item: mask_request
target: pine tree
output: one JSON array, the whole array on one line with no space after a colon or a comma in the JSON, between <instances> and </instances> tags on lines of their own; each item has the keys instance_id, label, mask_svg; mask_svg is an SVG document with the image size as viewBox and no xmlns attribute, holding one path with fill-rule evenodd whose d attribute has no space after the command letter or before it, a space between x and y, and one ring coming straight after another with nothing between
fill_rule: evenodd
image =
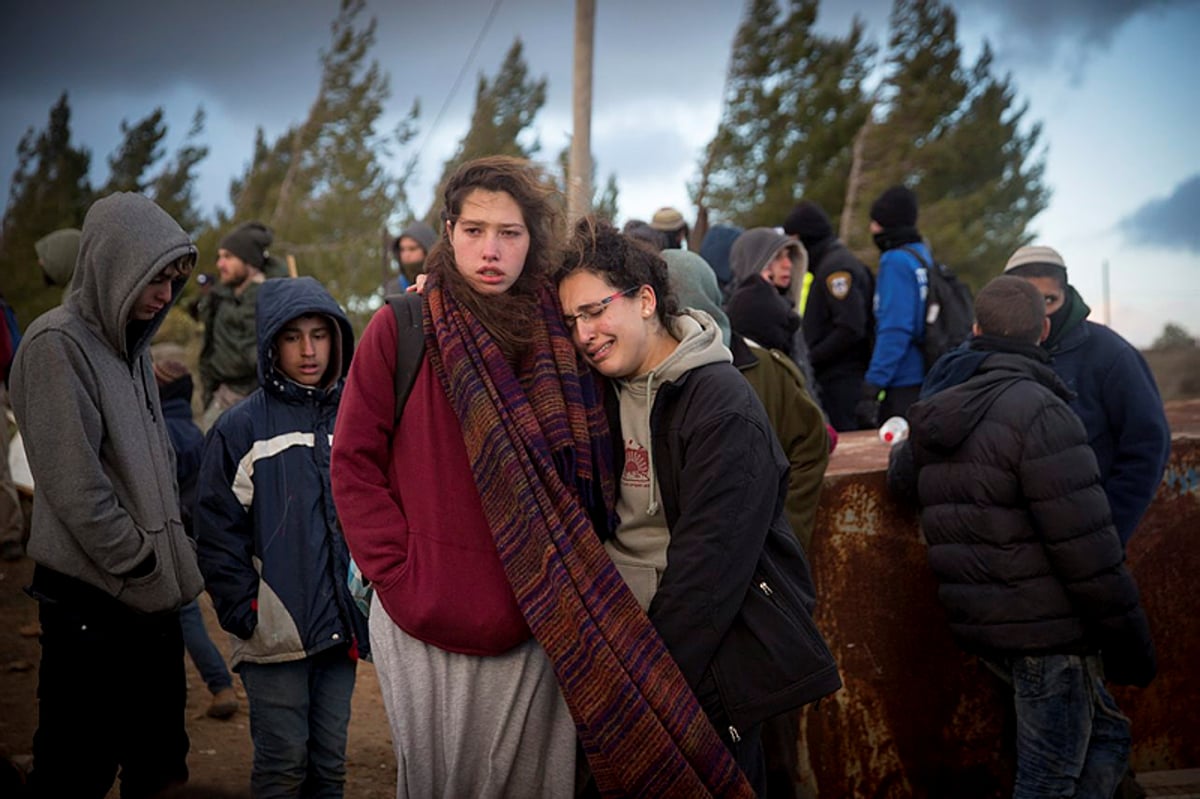
<instances>
[{"instance_id":1,"label":"pine tree","mask_svg":"<svg viewBox=\"0 0 1200 799\"><path fill-rule=\"evenodd\" d=\"M63 93L50 111L47 128L39 132L29 129L18 145L18 167L14 174L0 235L0 288L16 311L23 326L61 301L63 287L45 285L34 247L36 240L60 228L80 227L93 195L88 175L91 157L87 149L71 146L70 109L67 93Z\"/></svg>"},{"instance_id":2,"label":"pine tree","mask_svg":"<svg viewBox=\"0 0 1200 799\"><path fill-rule=\"evenodd\" d=\"M1031 239L1028 224L1048 203L1048 189L1043 185L1044 156L1039 152L1040 124L1023 131L1027 105L1016 105L1016 92L1009 77L998 78L992 74L992 52L987 44L971 69L962 68L955 12L939 0L896 0L892 13L888 60L889 65L876 118L866 129L856 170L862 180L851 188L854 198L848 205L844 233L849 245L865 258L876 259L868 230L870 203L887 187L901 182L916 191L920 204L919 227L940 260L949 264L976 290L996 274L1009 255Z\"/></svg>"},{"instance_id":3,"label":"pine tree","mask_svg":"<svg viewBox=\"0 0 1200 799\"><path fill-rule=\"evenodd\" d=\"M128 192L145 193L148 182L145 178L146 172L164 155L160 145L168 130L163 123L163 109L159 107L132 127L123 119L119 126L124 137L122 144L108 159L109 177L98 196L104 196L116 192Z\"/></svg>"},{"instance_id":4,"label":"pine tree","mask_svg":"<svg viewBox=\"0 0 1200 799\"><path fill-rule=\"evenodd\" d=\"M589 183L593 188L588 214L614 224L618 214L619 194L615 173L610 173L602 189L596 182L596 162L594 156L591 160L591 172ZM567 144L559 154L556 180L559 191L564 199L563 209L565 214L565 199L567 195L571 144L569 139Z\"/></svg>"},{"instance_id":5,"label":"pine tree","mask_svg":"<svg viewBox=\"0 0 1200 799\"><path fill-rule=\"evenodd\" d=\"M850 166L852 139L867 117L870 105L861 88L874 54L857 19L845 38L823 36L814 32L818 0L791 0L784 15L773 0L753 0L735 38L725 90L725 107L719 129L704 153L697 182L691 187L693 201L700 207L702 217L734 222L743 226L778 225L799 198L815 199L833 215L840 211Z\"/></svg>"},{"instance_id":6,"label":"pine tree","mask_svg":"<svg viewBox=\"0 0 1200 799\"><path fill-rule=\"evenodd\" d=\"M431 207L424 220L436 228L441 207L443 190L449 178L460 165L475 158L491 155L508 155L528 159L541 148L537 140L527 145L520 141L521 136L529 127L545 102L547 80L532 80L524 58L521 40L517 37L506 55L495 78L490 81L480 74L477 90L475 106L469 128L454 155L446 161Z\"/></svg>"},{"instance_id":7,"label":"pine tree","mask_svg":"<svg viewBox=\"0 0 1200 799\"><path fill-rule=\"evenodd\" d=\"M318 94L303 122L287 131L273 143L268 143L261 129L257 132L253 157L245 174L231 183L232 217L218 216L217 229L202 236L201 244L212 244L234 224L258 219L274 229L273 254L295 256L299 273L315 276L348 309L359 330L378 301L381 261L384 256L380 230L396 206L397 192L381 161L389 152L387 140L375 130L389 92L387 76L367 57L376 39L376 20L360 23L364 0L342 0L339 14L331 26L332 45L321 53L322 75Z\"/></svg>"},{"instance_id":8,"label":"pine tree","mask_svg":"<svg viewBox=\"0 0 1200 799\"><path fill-rule=\"evenodd\" d=\"M191 126L183 143L172 158L152 179L148 187L148 195L179 223L182 228L194 235L203 224L201 212L195 206L195 167L209 154L209 148L197 142L204 130L205 114L203 108L198 108L194 114Z\"/></svg>"}]
</instances>

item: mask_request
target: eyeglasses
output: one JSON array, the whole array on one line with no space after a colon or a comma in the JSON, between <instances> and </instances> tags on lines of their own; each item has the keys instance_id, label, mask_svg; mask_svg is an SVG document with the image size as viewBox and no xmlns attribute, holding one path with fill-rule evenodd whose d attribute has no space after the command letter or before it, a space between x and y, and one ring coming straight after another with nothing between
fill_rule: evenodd
<instances>
[{"instance_id":1,"label":"eyeglasses","mask_svg":"<svg viewBox=\"0 0 1200 799\"><path fill-rule=\"evenodd\" d=\"M563 321L568 330L574 330L577 321L590 322L600 317L611 303L617 298L630 296L642 287L635 285L608 296L596 302L581 306L576 314L564 314Z\"/></svg>"}]
</instances>

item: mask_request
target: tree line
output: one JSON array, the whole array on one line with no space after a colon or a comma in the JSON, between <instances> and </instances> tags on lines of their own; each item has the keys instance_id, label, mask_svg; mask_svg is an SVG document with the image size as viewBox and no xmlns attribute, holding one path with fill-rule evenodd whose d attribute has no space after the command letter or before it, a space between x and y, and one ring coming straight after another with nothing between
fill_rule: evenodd
<instances>
[{"instance_id":1,"label":"tree line","mask_svg":"<svg viewBox=\"0 0 1200 799\"><path fill-rule=\"evenodd\" d=\"M888 42L882 52L867 40L861 20L840 37L815 31L818 0L749 0L733 43L719 128L702 154L690 190L701 223L727 221L744 226L779 225L798 198L816 199L840 223L843 239L872 263L866 207L885 186L904 181L921 197L921 227L939 255L977 289L1013 250L1032 239L1028 225L1048 204L1040 126L1029 122L1009 76L996 76L987 44L973 64L964 63L954 10L940 0L894 0ZM306 117L270 141L259 127L249 164L230 183L228 206L207 219L196 207L194 179L209 149L203 145L204 112L198 109L185 142L169 158L161 148L166 132L161 107L135 123L120 123L124 141L108 159L109 177L98 189L89 184L91 153L71 142L69 97L64 93L51 110L47 127L23 137L0 237L0 281L25 324L60 299L60 289L42 286L32 244L60 227L79 227L91 201L114 190L141 190L173 214L197 241L205 267L214 258L218 238L235 223L257 218L275 229L275 253L295 255L301 272L315 276L347 307L359 328L375 305L388 255L383 233L387 220L435 219L441 185L461 162L491 152L538 158L541 146L531 131L546 98L547 78L531 75L520 39L515 40L494 76L479 75L470 127L445 165L431 207L419 214L410 207L407 187L418 163L411 151L422 118L419 99L393 131L379 129L390 91L388 77L371 54L376 40L375 21L365 15L364 0L343 0L320 56L321 80ZM616 217L619 186L611 174L592 199L596 214ZM566 188L567 149L550 163ZM408 152L396 174L388 165Z\"/></svg>"}]
</instances>

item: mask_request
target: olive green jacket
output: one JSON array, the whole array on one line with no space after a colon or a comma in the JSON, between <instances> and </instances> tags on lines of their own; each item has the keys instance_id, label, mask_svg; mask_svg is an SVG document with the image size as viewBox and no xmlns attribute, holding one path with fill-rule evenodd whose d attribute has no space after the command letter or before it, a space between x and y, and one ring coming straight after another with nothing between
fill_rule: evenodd
<instances>
[{"instance_id":1,"label":"olive green jacket","mask_svg":"<svg viewBox=\"0 0 1200 799\"><path fill-rule=\"evenodd\" d=\"M204 342L199 361L204 406L208 405L216 389L223 384L241 395L247 395L259 386L257 371L257 340L255 324L255 306L260 283L251 283L241 295L236 295L231 287L221 284L216 285L201 302L199 312L205 326Z\"/></svg>"},{"instance_id":2,"label":"olive green jacket","mask_svg":"<svg viewBox=\"0 0 1200 799\"><path fill-rule=\"evenodd\" d=\"M753 345L735 333L730 344L734 364L748 381L760 399L790 464L789 483L785 506L787 518L802 547L807 551L811 541L823 479L829 460L829 438L823 414L807 390L801 372L794 362L782 352Z\"/></svg>"}]
</instances>

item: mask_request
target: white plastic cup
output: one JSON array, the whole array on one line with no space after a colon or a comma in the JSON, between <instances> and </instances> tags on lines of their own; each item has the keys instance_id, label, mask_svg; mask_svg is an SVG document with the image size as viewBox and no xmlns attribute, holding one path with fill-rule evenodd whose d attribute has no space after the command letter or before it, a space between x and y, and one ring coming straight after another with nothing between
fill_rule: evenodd
<instances>
[{"instance_id":1,"label":"white plastic cup","mask_svg":"<svg viewBox=\"0 0 1200 799\"><path fill-rule=\"evenodd\" d=\"M881 442L892 446L908 438L909 432L909 426L905 418L901 416L893 416L886 420L879 429L878 434Z\"/></svg>"}]
</instances>

